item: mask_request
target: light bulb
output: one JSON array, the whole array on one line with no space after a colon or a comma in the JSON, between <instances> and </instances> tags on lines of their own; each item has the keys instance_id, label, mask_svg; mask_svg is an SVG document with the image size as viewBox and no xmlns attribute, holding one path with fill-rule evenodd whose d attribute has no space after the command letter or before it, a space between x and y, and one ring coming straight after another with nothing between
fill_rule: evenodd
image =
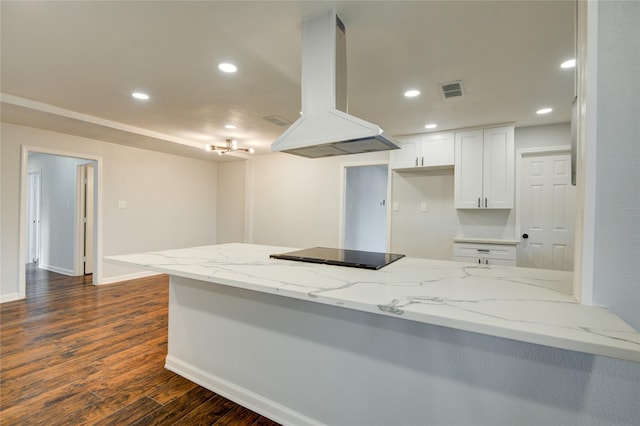
<instances>
[{"instance_id":1,"label":"light bulb","mask_svg":"<svg viewBox=\"0 0 640 426\"><path fill-rule=\"evenodd\" d=\"M237 71L237 67L235 65L228 63L222 63L218 65L218 67L221 71L229 73L233 73Z\"/></svg>"}]
</instances>

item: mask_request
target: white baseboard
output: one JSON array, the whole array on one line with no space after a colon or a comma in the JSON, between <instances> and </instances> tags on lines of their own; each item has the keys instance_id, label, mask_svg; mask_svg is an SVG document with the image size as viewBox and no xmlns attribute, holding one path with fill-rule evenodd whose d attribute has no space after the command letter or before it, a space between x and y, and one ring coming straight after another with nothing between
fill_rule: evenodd
<instances>
[{"instance_id":1,"label":"white baseboard","mask_svg":"<svg viewBox=\"0 0 640 426\"><path fill-rule=\"evenodd\" d=\"M143 271L139 272L130 274L120 275L112 277L102 278L98 284L99 285L110 284L118 282L131 280L153 276L158 275L162 275L161 273L149 271Z\"/></svg>"},{"instance_id":2,"label":"white baseboard","mask_svg":"<svg viewBox=\"0 0 640 426\"><path fill-rule=\"evenodd\" d=\"M249 390L208 372L202 370L167 354L165 368L198 384L240 405L283 425L321 425L323 424L298 412Z\"/></svg>"},{"instance_id":3,"label":"white baseboard","mask_svg":"<svg viewBox=\"0 0 640 426\"><path fill-rule=\"evenodd\" d=\"M47 270L53 272L68 276L77 276L77 275L74 270L62 268L54 266L43 264L39 264L38 267L39 268Z\"/></svg>"},{"instance_id":4,"label":"white baseboard","mask_svg":"<svg viewBox=\"0 0 640 426\"><path fill-rule=\"evenodd\" d=\"M8 294L0 295L0 304L2 303L9 302L22 299L20 293L15 292L17 293L12 293Z\"/></svg>"}]
</instances>

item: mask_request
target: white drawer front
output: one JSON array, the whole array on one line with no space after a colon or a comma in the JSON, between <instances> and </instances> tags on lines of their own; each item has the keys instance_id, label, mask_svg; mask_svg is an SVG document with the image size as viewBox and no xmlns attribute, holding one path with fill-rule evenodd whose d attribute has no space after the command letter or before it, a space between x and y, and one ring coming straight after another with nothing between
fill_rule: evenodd
<instances>
[{"instance_id":1,"label":"white drawer front","mask_svg":"<svg viewBox=\"0 0 640 426\"><path fill-rule=\"evenodd\" d=\"M486 266L498 265L503 266L516 266L516 260L500 259L495 259L477 256L476 257L454 256L453 260L458 262L462 262Z\"/></svg>"},{"instance_id":2,"label":"white drawer front","mask_svg":"<svg viewBox=\"0 0 640 426\"><path fill-rule=\"evenodd\" d=\"M453 248L453 253L454 257L461 257L484 258L494 259L511 260L515 262L516 258L516 247L512 245L484 244L454 243Z\"/></svg>"}]
</instances>

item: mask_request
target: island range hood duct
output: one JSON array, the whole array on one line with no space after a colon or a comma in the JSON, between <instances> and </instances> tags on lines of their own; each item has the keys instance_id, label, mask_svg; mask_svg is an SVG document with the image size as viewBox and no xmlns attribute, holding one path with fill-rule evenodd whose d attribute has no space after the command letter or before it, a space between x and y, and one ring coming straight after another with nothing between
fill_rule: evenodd
<instances>
[{"instance_id":1,"label":"island range hood duct","mask_svg":"<svg viewBox=\"0 0 640 426\"><path fill-rule=\"evenodd\" d=\"M398 145L384 135L381 127L347 114L346 65L346 45L345 26L334 11L304 21L302 31L302 114L271 146L272 151L285 152L309 158L315 158L398 149Z\"/></svg>"}]
</instances>

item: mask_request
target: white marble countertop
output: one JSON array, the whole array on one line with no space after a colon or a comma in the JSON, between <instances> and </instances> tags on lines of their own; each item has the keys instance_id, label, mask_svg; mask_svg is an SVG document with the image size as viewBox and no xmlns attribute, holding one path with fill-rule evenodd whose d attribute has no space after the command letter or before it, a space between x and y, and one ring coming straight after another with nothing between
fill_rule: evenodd
<instances>
[{"instance_id":1,"label":"white marble countertop","mask_svg":"<svg viewBox=\"0 0 640 426\"><path fill-rule=\"evenodd\" d=\"M604 307L580 305L571 294L571 273L566 272L499 266L483 266L457 262L409 258L403 258L377 271L353 268L270 259L269 255L297 250L293 248L242 244L219 245L105 257L106 261L163 273L356 310L554 347L640 362L640 334Z\"/></svg>"}]
</instances>

